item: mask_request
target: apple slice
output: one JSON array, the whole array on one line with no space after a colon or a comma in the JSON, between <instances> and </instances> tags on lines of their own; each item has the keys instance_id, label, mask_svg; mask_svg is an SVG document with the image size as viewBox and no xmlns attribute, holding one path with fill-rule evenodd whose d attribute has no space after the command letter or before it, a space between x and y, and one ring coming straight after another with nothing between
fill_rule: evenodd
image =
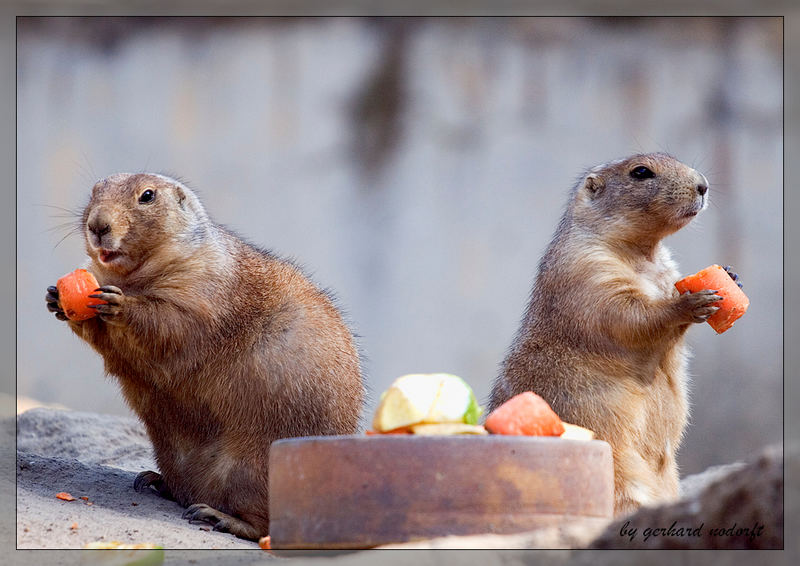
<instances>
[{"instance_id":1,"label":"apple slice","mask_svg":"<svg viewBox=\"0 0 800 566\"><path fill-rule=\"evenodd\" d=\"M434 374L410 374L397 378L382 395L373 420L373 429L379 432L384 432L421 423L455 423L476 424L482 411L479 406L472 390L464 380L452 374L438 373Z\"/></svg>"}]
</instances>

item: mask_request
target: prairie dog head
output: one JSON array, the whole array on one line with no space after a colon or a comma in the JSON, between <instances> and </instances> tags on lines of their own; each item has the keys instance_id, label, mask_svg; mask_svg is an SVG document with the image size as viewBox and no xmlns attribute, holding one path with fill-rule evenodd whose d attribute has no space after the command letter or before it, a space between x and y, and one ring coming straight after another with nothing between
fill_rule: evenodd
<instances>
[{"instance_id":1,"label":"prairie dog head","mask_svg":"<svg viewBox=\"0 0 800 566\"><path fill-rule=\"evenodd\" d=\"M91 198L83 213L83 228L87 253L97 266L120 275L126 275L136 270L156 255L175 250L179 253L187 251L187 246L202 244L207 237L208 218L200 201L192 191L176 180L156 174L136 174L120 173L101 180L93 186Z\"/></svg>"},{"instance_id":2,"label":"prairie dog head","mask_svg":"<svg viewBox=\"0 0 800 566\"><path fill-rule=\"evenodd\" d=\"M652 238L659 240L685 226L701 211L707 207L709 185L705 176L665 153L652 153L636 155L593 168L584 177L576 189L573 216L587 226L591 226L600 235L623 239Z\"/></svg>"}]
</instances>

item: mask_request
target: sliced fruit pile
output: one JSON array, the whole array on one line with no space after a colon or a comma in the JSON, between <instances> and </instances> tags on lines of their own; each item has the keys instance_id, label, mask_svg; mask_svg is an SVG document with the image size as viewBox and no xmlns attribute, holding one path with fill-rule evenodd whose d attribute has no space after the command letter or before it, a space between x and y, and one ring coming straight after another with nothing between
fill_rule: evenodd
<instances>
[{"instance_id":1,"label":"sliced fruit pile","mask_svg":"<svg viewBox=\"0 0 800 566\"><path fill-rule=\"evenodd\" d=\"M396 379L382 395L373 420L373 433L408 433L425 435L444 434L487 434L486 430L477 423L482 411L471 388L462 378L450 374L436 373L434 374L409 374Z\"/></svg>"},{"instance_id":2,"label":"sliced fruit pile","mask_svg":"<svg viewBox=\"0 0 800 566\"><path fill-rule=\"evenodd\" d=\"M563 422L544 399L532 392L525 392L510 399L496 409L486 418L485 426L478 424L482 411L470 386L461 378L451 374L437 373L433 374L409 374L396 379L382 395L372 423L373 429L366 434L385 434L445 435L468 434L477 435L494 434L540 436L553 436L581 440L592 440L595 434L587 429Z\"/></svg>"}]
</instances>

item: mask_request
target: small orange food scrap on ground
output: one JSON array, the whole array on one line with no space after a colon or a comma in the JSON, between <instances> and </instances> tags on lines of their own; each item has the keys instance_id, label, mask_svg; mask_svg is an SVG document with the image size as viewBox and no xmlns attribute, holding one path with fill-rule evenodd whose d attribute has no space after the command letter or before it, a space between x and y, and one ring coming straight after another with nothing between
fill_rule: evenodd
<instances>
[{"instance_id":1,"label":"small orange food scrap on ground","mask_svg":"<svg viewBox=\"0 0 800 566\"><path fill-rule=\"evenodd\" d=\"M81 321L94 317L98 313L90 305L105 304L105 301L95 298L90 298L89 295L95 294L99 285L93 274L84 269L77 269L58 280L56 286L58 290L60 306L69 320Z\"/></svg>"},{"instance_id":2,"label":"small orange food scrap on ground","mask_svg":"<svg viewBox=\"0 0 800 566\"><path fill-rule=\"evenodd\" d=\"M720 335L731 327L737 319L743 315L749 306L749 299L727 272L720 266L715 264L704 269L677 282L675 286L681 294L688 291L693 293L704 290L715 290L717 295L724 297L721 301L717 301L711 304L720 309L706 320L712 328Z\"/></svg>"},{"instance_id":3,"label":"small orange food scrap on ground","mask_svg":"<svg viewBox=\"0 0 800 566\"><path fill-rule=\"evenodd\" d=\"M77 522L74 522L70 527L71 530L76 530L78 529L78 525Z\"/></svg>"},{"instance_id":4,"label":"small orange food scrap on ground","mask_svg":"<svg viewBox=\"0 0 800 566\"><path fill-rule=\"evenodd\" d=\"M80 496L80 499L85 500L83 501L88 501L89 498L86 496Z\"/></svg>"},{"instance_id":5,"label":"small orange food scrap on ground","mask_svg":"<svg viewBox=\"0 0 800 566\"><path fill-rule=\"evenodd\" d=\"M259 539L258 543L260 548L264 550L271 550L271 540L270 536L264 536Z\"/></svg>"},{"instance_id":6,"label":"small orange food scrap on ground","mask_svg":"<svg viewBox=\"0 0 800 566\"><path fill-rule=\"evenodd\" d=\"M75 499L72 495L66 492L60 492L56 494L56 498L66 501L74 501Z\"/></svg>"},{"instance_id":7,"label":"small orange food scrap on ground","mask_svg":"<svg viewBox=\"0 0 800 566\"><path fill-rule=\"evenodd\" d=\"M564 433L564 427L559 417L551 408L547 402L535 393L528 391L513 397L495 409L486 419L485 428L494 434L544 436L559 436Z\"/></svg>"}]
</instances>

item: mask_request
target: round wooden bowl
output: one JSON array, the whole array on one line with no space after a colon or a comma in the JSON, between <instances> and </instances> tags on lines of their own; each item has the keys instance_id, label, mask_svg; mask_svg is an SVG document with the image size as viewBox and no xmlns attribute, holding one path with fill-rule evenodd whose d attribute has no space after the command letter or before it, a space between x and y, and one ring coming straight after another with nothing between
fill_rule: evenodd
<instances>
[{"instance_id":1,"label":"round wooden bowl","mask_svg":"<svg viewBox=\"0 0 800 566\"><path fill-rule=\"evenodd\" d=\"M612 517L614 484L611 447L605 442L571 440L552 437L375 435L294 438L276 441L271 446L269 467L270 529L272 549L350 549L450 535L521 532L560 524L577 518L600 521Z\"/></svg>"}]
</instances>

